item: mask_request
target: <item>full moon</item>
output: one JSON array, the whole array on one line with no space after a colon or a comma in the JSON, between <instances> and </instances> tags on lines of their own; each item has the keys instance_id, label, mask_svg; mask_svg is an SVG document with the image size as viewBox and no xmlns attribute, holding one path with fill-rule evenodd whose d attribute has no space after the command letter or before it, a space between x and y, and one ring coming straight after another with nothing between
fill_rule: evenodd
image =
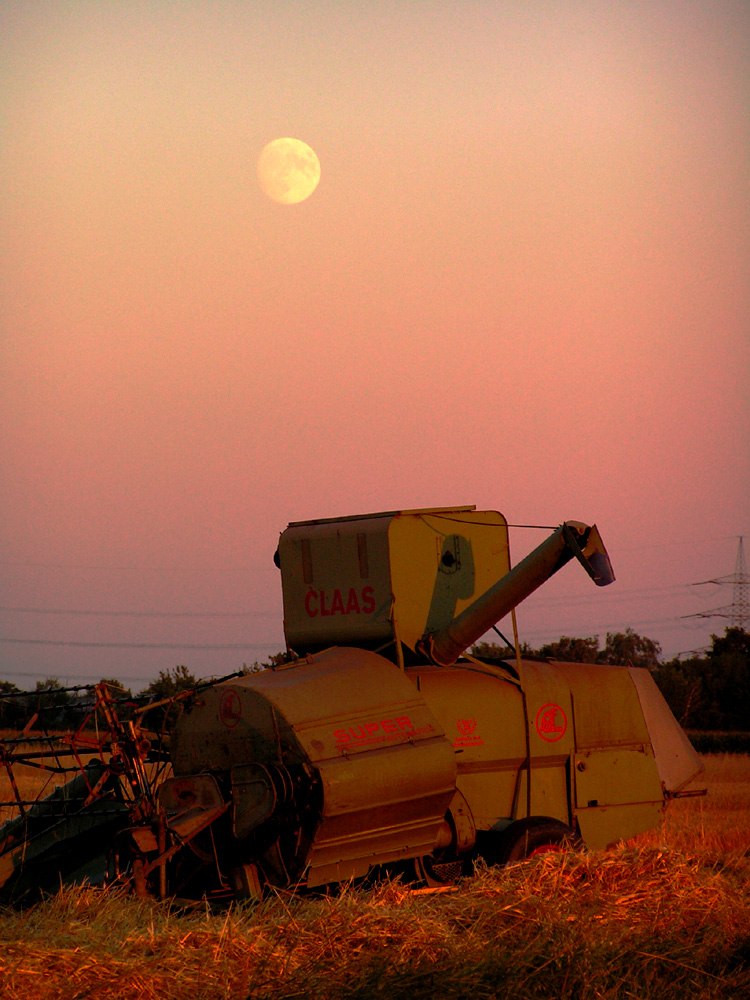
<instances>
[{"instance_id":1,"label":"full moon","mask_svg":"<svg viewBox=\"0 0 750 1000\"><path fill-rule=\"evenodd\" d=\"M320 164L317 156L313 149L301 140L286 137L274 140L266 145L259 156L257 167L257 174L261 188L268 197L281 204L296 204L308 198L317 187L320 177Z\"/></svg>"}]
</instances>

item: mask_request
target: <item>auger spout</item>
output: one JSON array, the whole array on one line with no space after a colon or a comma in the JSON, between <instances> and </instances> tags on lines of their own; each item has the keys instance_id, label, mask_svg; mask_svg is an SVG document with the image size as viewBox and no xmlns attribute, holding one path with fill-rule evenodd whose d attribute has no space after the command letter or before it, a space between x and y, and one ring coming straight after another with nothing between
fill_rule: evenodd
<instances>
[{"instance_id":1,"label":"auger spout","mask_svg":"<svg viewBox=\"0 0 750 1000\"><path fill-rule=\"evenodd\" d=\"M610 560L597 528L577 521L567 521L562 524L542 543L445 627L423 638L421 648L435 664L446 666L452 666L463 652L574 557L580 561L597 586L609 585L615 579Z\"/></svg>"}]
</instances>

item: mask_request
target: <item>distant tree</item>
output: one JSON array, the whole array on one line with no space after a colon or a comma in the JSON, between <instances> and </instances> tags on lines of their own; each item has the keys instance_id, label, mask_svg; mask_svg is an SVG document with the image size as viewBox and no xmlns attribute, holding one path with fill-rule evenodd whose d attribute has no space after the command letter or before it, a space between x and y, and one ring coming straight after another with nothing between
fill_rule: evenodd
<instances>
[{"instance_id":1,"label":"distant tree","mask_svg":"<svg viewBox=\"0 0 750 1000\"><path fill-rule=\"evenodd\" d=\"M712 647L709 653L709 657L716 657L729 654L737 657L745 663L750 662L750 633L739 627L728 627L723 637L712 635Z\"/></svg>"},{"instance_id":2,"label":"distant tree","mask_svg":"<svg viewBox=\"0 0 750 1000\"><path fill-rule=\"evenodd\" d=\"M58 678L51 677L37 683L33 695L26 699L27 707L39 714L39 727L45 728L66 726L73 723L75 714L75 706L70 692L65 690L63 685Z\"/></svg>"},{"instance_id":3,"label":"distant tree","mask_svg":"<svg viewBox=\"0 0 750 1000\"><path fill-rule=\"evenodd\" d=\"M597 662L608 664L620 664L653 669L659 666L661 654L661 648L659 643L638 634L628 627L624 633L607 633L605 647L598 655Z\"/></svg>"},{"instance_id":4,"label":"distant tree","mask_svg":"<svg viewBox=\"0 0 750 1000\"><path fill-rule=\"evenodd\" d=\"M25 712L24 699L16 697L22 693L16 685L8 681L0 681L0 728L17 728ZM11 694L15 697L7 697Z\"/></svg>"},{"instance_id":5,"label":"distant tree","mask_svg":"<svg viewBox=\"0 0 750 1000\"><path fill-rule=\"evenodd\" d=\"M286 651L281 651L275 654L271 654L268 659L260 664L261 669L269 669L273 667L282 665L293 661L294 657Z\"/></svg>"},{"instance_id":6,"label":"distant tree","mask_svg":"<svg viewBox=\"0 0 750 1000\"><path fill-rule=\"evenodd\" d=\"M134 712L135 704L133 700L133 695L130 689L124 686L122 682L115 678L108 678L104 677L99 681L99 685L105 685L110 699L115 703L115 710L118 720L122 723L134 718ZM93 718L89 720L89 726L93 726L96 722Z\"/></svg>"},{"instance_id":7,"label":"distant tree","mask_svg":"<svg viewBox=\"0 0 750 1000\"><path fill-rule=\"evenodd\" d=\"M129 699L133 697L130 688L126 688L122 682L117 679L111 678L102 678L98 683L107 685L108 688L112 697L117 700L122 699Z\"/></svg>"},{"instance_id":8,"label":"distant tree","mask_svg":"<svg viewBox=\"0 0 750 1000\"><path fill-rule=\"evenodd\" d=\"M712 635L712 646L703 657L696 656L682 661L675 659L654 670L654 677L667 702L680 723L687 729L729 731L750 731L750 635L741 628L731 627L726 629L724 636Z\"/></svg>"},{"instance_id":9,"label":"distant tree","mask_svg":"<svg viewBox=\"0 0 750 1000\"><path fill-rule=\"evenodd\" d=\"M706 674L705 670L706 660L695 657L684 661L676 659L658 666L653 672L653 677L674 715L684 729L702 729L707 718L706 707Z\"/></svg>"},{"instance_id":10,"label":"distant tree","mask_svg":"<svg viewBox=\"0 0 750 1000\"><path fill-rule=\"evenodd\" d=\"M507 659L515 656L515 651L510 647L484 641L474 645L471 649L471 654L477 657L485 659L495 660Z\"/></svg>"},{"instance_id":11,"label":"distant tree","mask_svg":"<svg viewBox=\"0 0 750 1000\"><path fill-rule=\"evenodd\" d=\"M181 693L194 689L198 682L193 674L182 664L169 671L160 671L158 679L154 681L140 693L140 697L153 702L163 702L174 698ZM151 729L171 728L179 717L181 713L181 706L174 704L167 704L154 709L148 712L147 724Z\"/></svg>"},{"instance_id":12,"label":"distant tree","mask_svg":"<svg viewBox=\"0 0 750 1000\"><path fill-rule=\"evenodd\" d=\"M716 723L721 722L721 728L729 730L750 730L750 634L738 627L728 627L723 637L712 636L712 647L707 656L707 684L710 694L710 715L708 721L712 728L720 728Z\"/></svg>"},{"instance_id":13,"label":"distant tree","mask_svg":"<svg viewBox=\"0 0 750 1000\"><path fill-rule=\"evenodd\" d=\"M247 675L263 671L293 661L294 657L286 651L282 651L270 655L266 661L254 661L251 665L243 664L241 672L243 675Z\"/></svg>"},{"instance_id":14,"label":"distant tree","mask_svg":"<svg viewBox=\"0 0 750 1000\"><path fill-rule=\"evenodd\" d=\"M20 689L14 684L8 681L0 681L0 696L10 694L21 694Z\"/></svg>"},{"instance_id":15,"label":"distant tree","mask_svg":"<svg viewBox=\"0 0 750 1000\"><path fill-rule=\"evenodd\" d=\"M506 645L504 646L494 643L483 641L471 647L471 654L483 659L495 660L504 660L515 659L516 653L514 648ZM520 655L526 659L542 659L539 651L534 649L526 642L520 643Z\"/></svg>"},{"instance_id":16,"label":"distant tree","mask_svg":"<svg viewBox=\"0 0 750 1000\"><path fill-rule=\"evenodd\" d=\"M179 665L171 670L161 670L158 678L149 685L140 693L141 697L147 697L154 701L158 701L172 697L184 691L194 688L198 683L194 675L183 665Z\"/></svg>"},{"instance_id":17,"label":"distant tree","mask_svg":"<svg viewBox=\"0 0 750 1000\"><path fill-rule=\"evenodd\" d=\"M558 641L542 646L539 653L542 658L562 661L582 663L596 663L599 655L599 643L597 637L577 638L562 636Z\"/></svg>"},{"instance_id":18,"label":"distant tree","mask_svg":"<svg viewBox=\"0 0 750 1000\"><path fill-rule=\"evenodd\" d=\"M64 690L63 686L59 679L52 677L36 683L35 692L38 695L37 702L41 707L52 706L63 706L69 703L70 699L70 693Z\"/></svg>"},{"instance_id":19,"label":"distant tree","mask_svg":"<svg viewBox=\"0 0 750 1000\"><path fill-rule=\"evenodd\" d=\"M562 636L557 640L535 649L524 642L521 646L521 655L527 659L540 660L557 660L567 662L612 664L628 664L653 668L660 663L661 649L659 644L648 638L639 635L629 628L623 633L608 633L605 647L600 650L598 637L576 637ZM492 659L507 659L515 655L514 649L483 641L471 648L474 655Z\"/></svg>"}]
</instances>

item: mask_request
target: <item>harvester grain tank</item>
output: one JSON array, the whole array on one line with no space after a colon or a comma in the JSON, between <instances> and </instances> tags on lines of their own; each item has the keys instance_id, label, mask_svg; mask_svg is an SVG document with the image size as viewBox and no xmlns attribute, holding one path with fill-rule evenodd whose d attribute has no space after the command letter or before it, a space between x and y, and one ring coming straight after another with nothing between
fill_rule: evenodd
<instances>
[{"instance_id":1,"label":"harvester grain tank","mask_svg":"<svg viewBox=\"0 0 750 1000\"><path fill-rule=\"evenodd\" d=\"M209 688L184 712L172 739L173 776L158 791L170 851L148 855L149 836L141 832L139 861L149 872L167 866L170 885L204 885L212 868L228 877L238 895L260 892L263 885L314 887L367 875L371 870L396 869L431 883L452 880L478 857L504 864L551 846L582 842L595 850L654 826L669 798L701 792L701 764L647 671L635 668L521 660L486 662L465 653L486 631L573 558L579 560L598 586L615 579L597 527L566 521L514 569L510 568L507 525L500 513L461 507L391 512L293 523L281 535L275 561L281 568L285 633L291 662Z\"/></svg>"}]
</instances>

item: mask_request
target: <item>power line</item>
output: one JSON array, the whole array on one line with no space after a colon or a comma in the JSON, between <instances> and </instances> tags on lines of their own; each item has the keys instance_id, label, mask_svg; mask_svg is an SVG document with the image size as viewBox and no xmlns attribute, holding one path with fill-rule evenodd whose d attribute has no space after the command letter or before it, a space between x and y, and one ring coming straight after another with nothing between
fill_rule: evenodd
<instances>
[{"instance_id":1,"label":"power line","mask_svg":"<svg viewBox=\"0 0 750 1000\"><path fill-rule=\"evenodd\" d=\"M150 611L141 612L120 610L110 611L85 610L81 609L51 609L16 607L0 607L0 611L25 614L73 616L150 618L209 618L213 619L253 617L276 617L279 612L271 611L215 612L172 612Z\"/></svg>"},{"instance_id":2,"label":"power line","mask_svg":"<svg viewBox=\"0 0 750 1000\"><path fill-rule=\"evenodd\" d=\"M590 605L600 607L606 604L618 604L640 600L652 601L656 597L678 597L686 595L692 584L675 584L665 586L622 589L612 592L569 595L563 594L552 596L546 596L540 589L528 597L524 603L533 607L543 609L559 607L564 608L573 608Z\"/></svg>"},{"instance_id":3,"label":"power line","mask_svg":"<svg viewBox=\"0 0 750 1000\"><path fill-rule=\"evenodd\" d=\"M141 611L43 608L9 606L0 606L0 612L60 616L118 617L131 618L170 618L183 619L196 618L217 619L278 617L279 612L275 610L229 612L203 611L168 612L155 610ZM528 600L536 606L553 606L557 605L573 608L581 605L596 604L601 606L602 600L608 598L613 601L620 602L627 599L632 595L636 599L640 597L675 594L687 590L693 584L675 584L677 585L648 588L622 589L615 594L572 597L568 596L546 597L534 594Z\"/></svg>"},{"instance_id":4,"label":"power line","mask_svg":"<svg viewBox=\"0 0 750 1000\"><path fill-rule=\"evenodd\" d=\"M15 561L0 561L0 567L29 568L51 570L77 570L115 572L123 572L184 573L241 573L247 575L259 573L264 571L278 573L278 569L274 566L271 558L268 559L269 565L243 566L238 567L226 566L172 566L118 565L54 563Z\"/></svg>"},{"instance_id":5,"label":"power line","mask_svg":"<svg viewBox=\"0 0 750 1000\"><path fill-rule=\"evenodd\" d=\"M35 645L61 647L138 649L179 649L222 650L266 649L271 643L242 643L220 644L185 643L120 642L105 642L37 639L6 637L0 637L0 643L26 645Z\"/></svg>"},{"instance_id":6,"label":"power line","mask_svg":"<svg viewBox=\"0 0 750 1000\"><path fill-rule=\"evenodd\" d=\"M750 621L750 600L748 596L748 589L750 585L750 577L746 572L743 541L743 536L740 534L734 573L693 584L693 586L701 586L707 584L716 584L720 586L733 585L733 599L731 604L703 612L699 612L685 617L709 618L718 617L729 619L732 627L737 627L745 630Z\"/></svg>"}]
</instances>

